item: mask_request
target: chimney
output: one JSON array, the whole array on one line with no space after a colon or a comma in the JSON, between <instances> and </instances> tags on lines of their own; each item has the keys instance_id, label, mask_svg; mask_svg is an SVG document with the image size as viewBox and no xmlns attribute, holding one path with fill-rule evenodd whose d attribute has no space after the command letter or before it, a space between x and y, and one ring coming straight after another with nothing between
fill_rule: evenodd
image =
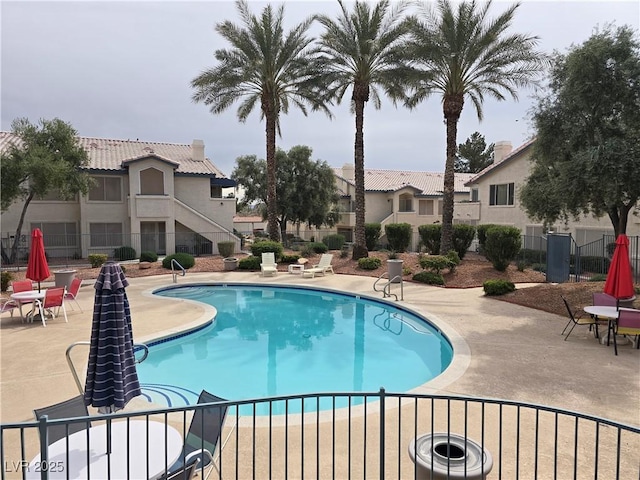
<instances>
[{"instance_id":1,"label":"chimney","mask_svg":"<svg viewBox=\"0 0 640 480\"><path fill-rule=\"evenodd\" d=\"M497 163L503 160L512 150L512 146L511 142L507 141L500 141L495 143L494 148L494 156L493 163Z\"/></svg>"},{"instance_id":2,"label":"chimney","mask_svg":"<svg viewBox=\"0 0 640 480\"><path fill-rule=\"evenodd\" d=\"M205 160L204 151L204 144L203 140L195 139L194 139L192 143L192 159L195 161L203 161Z\"/></svg>"},{"instance_id":3,"label":"chimney","mask_svg":"<svg viewBox=\"0 0 640 480\"><path fill-rule=\"evenodd\" d=\"M355 177L355 168L354 164L346 163L345 163L342 168L342 175L346 180L350 181L354 181Z\"/></svg>"}]
</instances>

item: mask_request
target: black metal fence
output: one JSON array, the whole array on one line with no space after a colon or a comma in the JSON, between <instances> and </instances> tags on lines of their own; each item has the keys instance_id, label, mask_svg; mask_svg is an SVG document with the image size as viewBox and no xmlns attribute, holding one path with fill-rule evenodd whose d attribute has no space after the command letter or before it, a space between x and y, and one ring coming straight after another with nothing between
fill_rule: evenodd
<instances>
[{"instance_id":1,"label":"black metal fence","mask_svg":"<svg viewBox=\"0 0 640 480\"><path fill-rule=\"evenodd\" d=\"M238 479L335 478L347 479L480 478L470 463L472 450L484 461L485 475L491 468L491 479L638 479L640 474L640 428L590 415L544 406L504 400L450 396L389 393L382 390L370 393L327 393L276 397L69 419L0 424L0 454L2 461L2 478L75 478L80 467L100 459L92 443L111 432L124 429L126 442L133 442L135 425L144 422L143 440L136 444L133 456L124 446L103 458L108 472L117 472L116 467L125 469L128 477L143 469L145 478L162 474L179 457L182 443L170 446L167 438L187 439L194 411L226 404L228 412L217 447L198 440L193 447L214 449L215 465L212 478ZM80 432L68 435L47 449L47 428L57 425L80 428ZM428 438L435 439L430 448L412 448ZM73 470L66 467L70 457L79 454L75 466ZM147 438L153 427L163 433L154 439ZM329 409L317 410L320 405L328 405ZM92 478L104 478L95 471ZM89 421L93 434L86 431ZM439 476L430 476L439 468ZM347 404L342 408L336 408L336 404Z\"/></svg>"}]
</instances>

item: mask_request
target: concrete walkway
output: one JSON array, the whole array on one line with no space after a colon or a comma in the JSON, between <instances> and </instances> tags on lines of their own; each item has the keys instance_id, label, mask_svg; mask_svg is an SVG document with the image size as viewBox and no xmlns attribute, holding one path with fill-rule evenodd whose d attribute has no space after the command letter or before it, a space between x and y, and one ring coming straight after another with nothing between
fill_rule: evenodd
<instances>
[{"instance_id":1,"label":"concrete walkway","mask_svg":"<svg viewBox=\"0 0 640 480\"><path fill-rule=\"evenodd\" d=\"M640 425L640 352L627 345L619 347L619 355L614 357L613 348L600 345L585 327L575 329L567 342L559 335L567 320L563 317L483 297L482 289L449 289L404 283L404 305L424 315L441 327L454 343L455 355L454 364L442 375L415 391L497 398L547 405L595 415L633 425ZM34 409L76 396L78 391L65 359L66 348L75 341L89 341L94 292L91 281L81 287L78 300L84 311L71 310L72 303L67 303L69 323L65 323L62 317L49 321L46 329L39 323L25 324L5 313L0 324L0 409L0 422L32 420ZM142 342L210 319L215 313L214 308L189 301L152 296L153 289L173 284L171 275L132 278L127 293L131 305L135 342ZM306 285L377 296L372 289L374 278L345 275L329 275L312 279L280 272L276 277L263 277L253 272L189 273L177 280L180 285L195 282L239 282ZM88 350L78 346L73 357L77 366L84 367ZM394 286L393 292L400 294L399 286Z\"/></svg>"}]
</instances>

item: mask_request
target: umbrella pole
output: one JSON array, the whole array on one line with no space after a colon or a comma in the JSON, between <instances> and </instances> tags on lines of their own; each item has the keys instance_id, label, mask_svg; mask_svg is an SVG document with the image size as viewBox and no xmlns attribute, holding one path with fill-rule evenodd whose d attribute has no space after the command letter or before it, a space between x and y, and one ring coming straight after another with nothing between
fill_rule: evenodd
<instances>
[{"instance_id":1,"label":"umbrella pole","mask_svg":"<svg viewBox=\"0 0 640 480\"><path fill-rule=\"evenodd\" d=\"M107 454L108 456L111 452L111 419L108 419L107 422Z\"/></svg>"}]
</instances>

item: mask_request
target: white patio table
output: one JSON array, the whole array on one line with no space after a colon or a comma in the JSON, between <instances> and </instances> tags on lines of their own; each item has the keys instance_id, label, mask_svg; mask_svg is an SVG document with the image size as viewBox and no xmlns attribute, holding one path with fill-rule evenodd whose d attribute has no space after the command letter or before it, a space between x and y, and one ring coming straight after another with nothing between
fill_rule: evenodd
<instances>
[{"instance_id":1,"label":"white patio table","mask_svg":"<svg viewBox=\"0 0 640 480\"><path fill-rule=\"evenodd\" d=\"M33 321L36 311L40 311L42 314L41 304L41 300L44 299L46 293L46 289L39 290L41 291L35 290L25 291L11 294L11 299L15 300L18 304L22 320ZM22 311L22 304L31 304L33 309L25 316Z\"/></svg>"},{"instance_id":2,"label":"white patio table","mask_svg":"<svg viewBox=\"0 0 640 480\"><path fill-rule=\"evenodd\" d=\"M612 331L613 323L617 320L619 313L617 307L613 306L606 306L597 305L593 306L586 306L582 309L587 313L594 316L598 319L602 318L607 319L608 323L608 330L606 336L601 336L600 343L609 345L610 333Z\"/></svg>"},{"instance_id":3,"label":"white patio table","mask_svg":"<svg viewBox=\"0 0 640 480\"><path fill-rule=\"evenodd\" d=\"M79 431L57 441L49 446L46 466L41 460L40 455L36 456L26 468L26 479L39 479L43 468L48 468L50 479L84 479L88 478L103 479L130 479L158 478L179 458L183 445L182 436L178 430L161 422L140 420L133 420L128 422L123 420L111 422L111 452L107 455L107 424L93 426L87 430Z\"/></svg>"}]
</instances>

